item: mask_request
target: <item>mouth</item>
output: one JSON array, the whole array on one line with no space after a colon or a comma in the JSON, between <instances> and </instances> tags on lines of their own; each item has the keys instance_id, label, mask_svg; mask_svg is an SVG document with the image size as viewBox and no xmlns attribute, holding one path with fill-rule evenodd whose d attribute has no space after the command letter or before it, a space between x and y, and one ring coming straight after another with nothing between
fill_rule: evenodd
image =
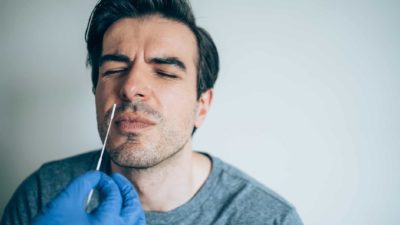
<instances>
[{"instance_id":1,"label":"mouth","mask_svg":"<svg viewBox=\"0 0 400 225\"><path fill-rule=\"evenodd\" d=\"M147 128L154 126L156 123L153 121L136 113L121 113L116 116L114 120L114 125L116 126L117 130L121 132L122 133L136 133L141 131Z\"/></svg>"}]
</instances>

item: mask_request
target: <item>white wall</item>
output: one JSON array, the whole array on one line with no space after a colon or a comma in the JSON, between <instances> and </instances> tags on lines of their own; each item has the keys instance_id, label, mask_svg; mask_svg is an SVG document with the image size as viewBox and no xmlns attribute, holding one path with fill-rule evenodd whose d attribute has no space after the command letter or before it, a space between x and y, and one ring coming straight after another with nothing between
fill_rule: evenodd
<instances>
[{"instance_id":1,"label":"white wall","mask_svg":"<svg viewBox=\"0 0 400 225\"><path fill-rule=\"evenodd\" d=\"M221 55L221 72L216 87L216 96L213 108L204 126L195 136L195 148L210 152L239 167L285 197L296 206L305 223L311 225L347 225L400 224L400 137L400 64L400 2L388 0L374 1L323 1L301 0L293 1L239 0L192 0L199 24L207 29L215 39ZM90 89L90 71L85 68L85 53L84 32L88 17L96 1L14 0L1 0L0 5L0 129L0 180L1 184L0 207L1 211L19 183L44 162L68 156L99 147L101 143L97 135L93 96Z\"/></svg>"}]
</instances>

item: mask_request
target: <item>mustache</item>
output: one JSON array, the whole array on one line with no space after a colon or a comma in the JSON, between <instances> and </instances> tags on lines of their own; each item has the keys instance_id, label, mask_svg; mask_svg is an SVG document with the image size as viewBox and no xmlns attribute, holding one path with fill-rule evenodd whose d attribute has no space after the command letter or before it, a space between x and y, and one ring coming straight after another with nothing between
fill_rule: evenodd
<instances>
[{"instance_id":1,"label":"mustache","mask_svg":"<svg viewBox=\"0 0 400 225\"><path fill-rule=\"evenodd\" d=\"M137 102L123 102L119 104L116 105L115 114L115 115L119 113L126 112L131 112L143 114L145 116L155 121L161 121L163 118L161 114L150 106L143 102L139 101ZM109 123L112 111L112 107L105 113L104 120L103 119L104 123L107 127Z\"/></svg>"}]
</instances>

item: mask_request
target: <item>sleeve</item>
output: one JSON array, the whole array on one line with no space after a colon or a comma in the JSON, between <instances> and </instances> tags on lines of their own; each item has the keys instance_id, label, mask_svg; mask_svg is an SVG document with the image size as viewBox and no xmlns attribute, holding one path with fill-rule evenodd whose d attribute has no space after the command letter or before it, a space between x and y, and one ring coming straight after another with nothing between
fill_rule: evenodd
<instances>
[{"instance_id":1,"label":"sleeve","mask_svg":"<svg viewBox=\"0 0 400 225\"><path fill-rule=\"evenodd\" d=\"M292 209L286 216L283 221L282 225L303 225L303 223L295 209Z\"/></svg>"},{"instance_id":2,"label":"sleeve","mask_svg":"<svg viewBox=\"0 0 400 225\"><path fill-rule=\"evenodd\" d=\"M21 183L21 184L17 189L8 203L4 211L1 221L0 225L28 225L32 219L37 213L40 206L40 184L39 179L38 172L36 171Z\"/></svg>"}]
</instances>

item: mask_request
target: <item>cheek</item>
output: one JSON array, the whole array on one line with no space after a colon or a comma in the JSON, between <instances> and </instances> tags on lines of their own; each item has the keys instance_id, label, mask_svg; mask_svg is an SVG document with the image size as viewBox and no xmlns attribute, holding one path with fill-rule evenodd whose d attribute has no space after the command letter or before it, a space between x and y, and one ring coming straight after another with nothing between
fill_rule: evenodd
<instances>
[{"instance_id":1,"label":"cheek","mask_svg":"<svg viewBox=\"0 0 400 225\"><path fill-rule=\"evenodd\" d=\"M163 96L164 100L169 103L164 107L168 107L168 111L173 114L177 116L182 118L186 118L193 115L194 108L197 102L197 96L196 81L192 79L188 79L172 88L168 88L168 90L165 90Z\"/></svg>"},{"instance_id":2,"label":"cheek","mask_svg":"<svg viewBox=\"0 0 400 225\"><path fill-rule=\"evenodd\" d=\"M185 89L176 89L163 92L159 91L159 100L161 103L161 110L165 117L171 121L171 122L181 124L186 123L182 125L189 125L187 123L191 123L194 117L197 104L196 97L196 93L194 89L189 90Z\"/></svg>"},{"instance_id":3,"label":"cheek","mask_svg":"<svg viewBox=\"0 0 400 225\"><path fill-rule=\"evenodd\" d=\"M95 98L96 108L97 115L101 117L99 118L103 118L105 114L105 113L114 103L114 96L111 85L102 85L104 84L99 82L96 88Z\"/></svg>"}]
</instances>

